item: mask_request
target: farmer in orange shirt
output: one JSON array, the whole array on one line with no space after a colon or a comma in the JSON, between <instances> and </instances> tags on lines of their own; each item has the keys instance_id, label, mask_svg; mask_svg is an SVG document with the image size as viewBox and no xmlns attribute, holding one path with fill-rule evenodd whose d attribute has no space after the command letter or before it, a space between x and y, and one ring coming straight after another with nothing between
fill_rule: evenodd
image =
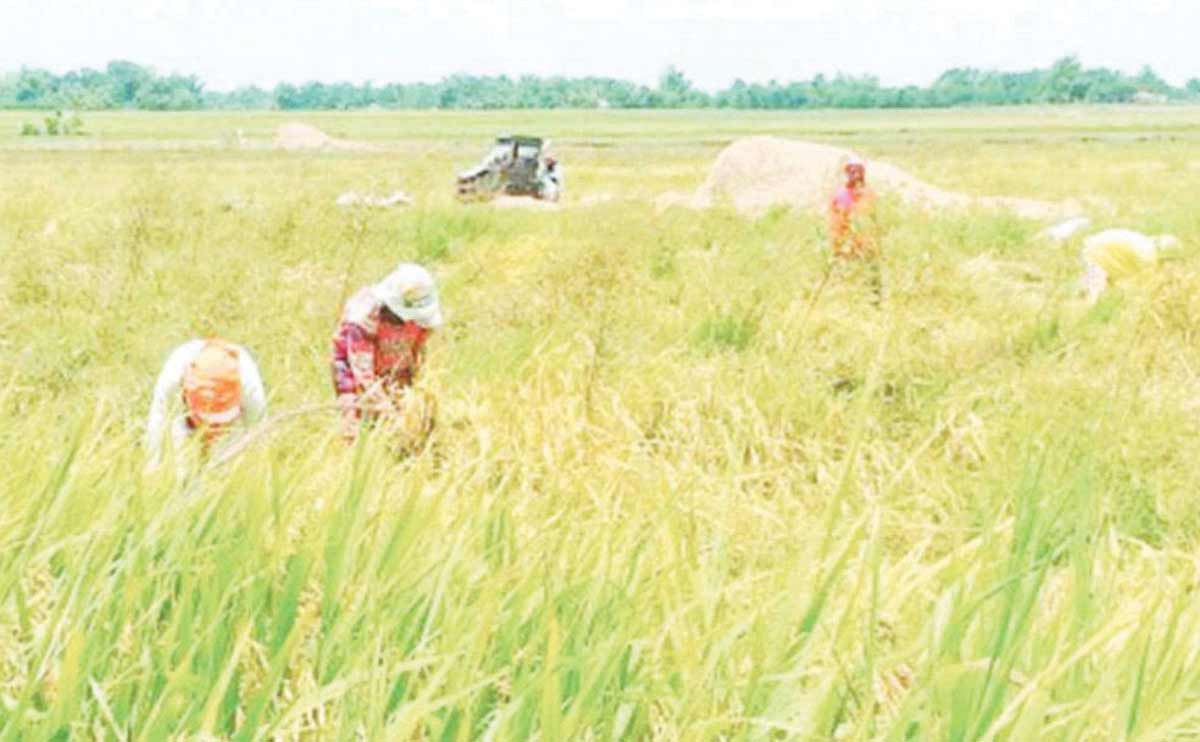
<instances>
[{"instance_id":1,"label":"farmer in orange shirt","mask_svg":"<svg viewBox=\"0 0 1200 742\"><path fill-rule=\"evenodd\" d=\"M873 191L867 187L865 180L865 162L854 156L843 167L845 181L831 200L829 207L829 227L832 253L836 257L842 258L873 259L879 256L878 233L873 217L875 196Z\"/></svg>"},{"instance_id":2,"label":"farmer in orange shirt","mask_svg":"<svg viewBox=\"0 0 1200 742\"><path fill-rule=\"evenodd\" d=\"M191 340L176 348L169 356L156 381L147 425L146 440L151 466L157 465L161 458L169 410L177 399L182 412L172 424L172 437L177 448L190 438L198 440L206 453L239 420L249 425L262 420L266 411L266 398L260 373L252 357L245 348L217 338Z\"/></svg>"}]
</instances>

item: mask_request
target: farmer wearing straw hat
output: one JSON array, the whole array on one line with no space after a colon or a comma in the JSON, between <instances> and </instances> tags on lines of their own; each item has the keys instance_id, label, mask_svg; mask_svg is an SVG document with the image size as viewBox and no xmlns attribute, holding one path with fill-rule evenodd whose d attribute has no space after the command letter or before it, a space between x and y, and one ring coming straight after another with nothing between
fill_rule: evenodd
<instances>
[{"instance_id":1,"label":"farmer wearing straw hat","mask_svg":"<svg viewBox=\"0 0 1200 742\"><path fill-rule=\"evenodd\" d=\"M1121 281L1153 268L1163 256L1163 251L1179 247L1179 240L1171 235L1161 235L1153 237L1129 229L1107 229L1085 239L1080 255L1084 268L1082 284L1089 303L1095 303L1110 284Z\"/></svg>"},{"instance_id":2,"label":"farmer wearing straw hat","mask_svg":"<svg viewBox=\"0 0 1200 742\"><path fill-rule=\"evenodd\" d=\"M840 258L876 258L879 249L876 231L871 219L874 203L874 193L865 184L865 162L857 157L851 157L843 167L845 180L832 199L829 206L829 226L832 254Z\"/></svg>"},{"instance_id":3,"label":"farmer wearing straw hat","mask_svg":"<svg viewBox=\"0 0 1200 742\"><path fill-rule=\"evenodd\" d=\"M173 400L180 400L182 412L172 423L172 437L177 448L189 439L198 440L204 454L240 420L247 425L257 423L266 414L266 397L260 373L254 360L245 348L218 338L192 340L176 348L169 356L156 381L147 424L146 443L152 468L160 462L169 409Z\"/></svg>"},{"instance_id":4,"label":"farmer wearing straw hat","mask_svg":"<svg viewBox=\"0 0 1200 742\"><path fill-rule=\"evenodd\" d=\"M421 366L425 344L431 332L443 322L435 281L427 269L412 263L402 263L379 283L362 289L347 302L333 341L332 375L342 417L343 436L348 440L355 439L362 423L387 418L398 419L409 428L408 415L416 414L422 419L414 426L426 435L432 424L431 400L410 392L413 380Z\"/></svg>"}]
</instances>

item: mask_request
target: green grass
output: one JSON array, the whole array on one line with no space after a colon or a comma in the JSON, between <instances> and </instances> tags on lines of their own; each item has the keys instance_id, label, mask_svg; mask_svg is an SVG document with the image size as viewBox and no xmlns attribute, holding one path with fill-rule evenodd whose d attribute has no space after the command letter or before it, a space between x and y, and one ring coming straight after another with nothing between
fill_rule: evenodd
<instances>
[{"instance_id":1,"label":"green grass","mask_svg":"<svg viewBox=\"0 0 1200 742\"><path fill-rule=\"evenodd\" d=\"M1162 740L1200 737L1200 616L1193 596L1200 531L1199 271L1197 267L1200 110L1079 109L857 114L546 113L544 130L558 138L572 194L628 194L631 199L537 214L454 204L450 179L498 129L534 129L544 114L84 115L88 136L50 144L17 137L22 113L0 113L0 554L0 739L605 739ZM721 140L759 131L851 143L943 185L976 193L1105 199L1090 211L1100 224L1177 233L1184 256L1088 309L1074 291L1078 246L1050 247L1035 240L1037 225L1000 214L889 213L879 308L863 272L828 269L820 216L777 210L755 223L727 211L654 213L652 195L698 184ZM441 279L449 325L432 338L425 384L440 400L439 424L428 452L398 462L377 439L345 447L328 410L286 415L332 400L326 353L342 300L404 258L425 260ZM250 346L263 368L277 425L239 457L206 472L146 471L138 442L154 374L174 344L213 332ZM262 138L289 117L383 145L380 152L302 155L220 146L234 127ZM332 202L345 189L411 191L419 204L394 212L343 213Z\"/></svg>"}]
</instances>

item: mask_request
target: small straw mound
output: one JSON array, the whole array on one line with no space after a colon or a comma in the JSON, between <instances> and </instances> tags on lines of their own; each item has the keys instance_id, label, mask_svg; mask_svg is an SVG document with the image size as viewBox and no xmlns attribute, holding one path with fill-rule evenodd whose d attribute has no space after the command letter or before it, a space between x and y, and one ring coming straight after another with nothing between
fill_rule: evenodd
<instances>
[{"instance_id":1,"label":"small straw mound","mask_svg":"<svg viewBox=\"0 0 1200 742\"><path fill-rule=\"evenodd\" d=\"M278 128L274 144L276 149L291 151L329 150L354 151L367 151L373 149L369 144L334 138L314 126L298 122L290 122L282 125Z\"/></svg>"},{"instance_id":2,"label":"small straw mound","mask_svg":"<svg viewBox=\"0 0 1200 742\"><path fill-rule=\"evenodd\" d=\"M395 191L388 195L384 196L372 194L363 194L353 191L347 191L338 196L334 203L339 207L344 208L358 206L385 208L413 205L413 198L403 191Z\"/></svg>"}]
</instances>

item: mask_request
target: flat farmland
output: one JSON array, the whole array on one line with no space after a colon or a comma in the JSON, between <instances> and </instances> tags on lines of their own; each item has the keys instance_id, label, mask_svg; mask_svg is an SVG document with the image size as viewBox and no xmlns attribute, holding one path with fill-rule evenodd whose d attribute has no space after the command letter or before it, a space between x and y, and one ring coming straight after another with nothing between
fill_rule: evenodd
<instances>
[{"instance_id":1,"label":"flat farmland","mask_svg":"<svg viewBox=\"0 0 1200 742\"><path fill-rule=\"evenodd\" d=\"M1192 593L1200 577L1200 336L1200 108L1130 106L755 114L721 111L83 113L83 136L19 137L44 112L0 111L0 637L0 739L1189 739L1200 737L1200 611ZM1077 202L1095 225L1177 235L1182 246L1152 272L1088 305L1078 291L1080 241L1047 242L1043 223L992 210L926 211L885 199L881 302L874 303L865 268L831 265L823 215L781 206L753 219L721 203L702 211L655 208L661 193L696 189L724 145L761 133L833 144L894 163L942 189ZM348 447L339 437L329 367L330 339L344 300L404 259L428 265L439 281L448 324L432 336L420 385L438 400L437 428L420 454L398 457L381 435ZM238 455L202 467L146 469L141 437L154 377L173 346L209 334L246 344L264 372L271 415ZM453 178L504 132L546 135L566 169L567 197L558 211L503 209L454 201ZM283 151L272 146L278 126L295 120L361 146L351 151ZM346 191L411 193L414 205L397 209L340 209L333 201Z\"/></svg>"}]
</instances>

